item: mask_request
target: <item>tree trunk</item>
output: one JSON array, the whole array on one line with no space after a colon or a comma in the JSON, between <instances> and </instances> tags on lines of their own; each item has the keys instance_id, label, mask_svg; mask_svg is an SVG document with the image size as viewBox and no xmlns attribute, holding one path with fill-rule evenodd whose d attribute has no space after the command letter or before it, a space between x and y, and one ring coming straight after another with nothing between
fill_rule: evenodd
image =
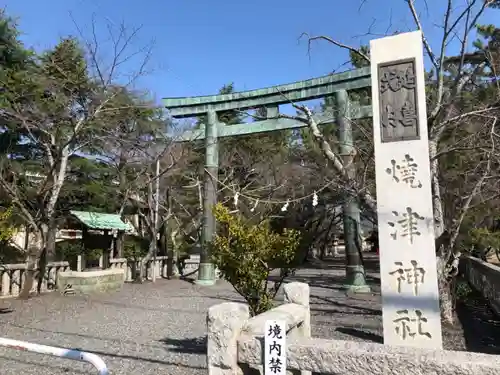
<instances>
[{"instance_id":1,"label":"tree trunk","mask_svg":"<svg viewBox=\"0 0 500 375\"><path fill-rule=\"evenodd\" d=\"M454 303L451 290L451 284L446 271L446 267L447 265L446 260L439 256L438 255L436 261L437 265L438 281L438 286L440 302L441 317L442 321L451 325L455 325Z\"/></svg>"},{"instance_id":2,"label":"tree trunk","mask_svg":"<svg viewBox=\"0 0 500 375\"><path fill-rule=\"evenodd\" d=\"M24 282L22 289L19 295L19 299L27 299L30 297L30 293L33 286L37 265L37 261L39 253L39 250L35 248L29 248L26 259L27 268L26 270Z\"/></svg>"},{"instance_id":3,"label":"tree trunk","mask_svg":"<svg viewBox=\"0 0 500 375\"><path fill-rule=\"evenodd\" d=\"M168 232L168 230L165 223L163 223L161 227L159 229L160 239L159 237L158 251L158 255L161 256L167 256L168 254L168 249L167 238L166 236Z\"/></svg>"},{"instance_id":4,"label":"tree trunk","mask_svg":"<svg viewBox=\"0 0 500 375\"><path fill-rule=\"evenodd\" d=\"M29 299L36 275L38 259L45 247L47 239L48 233L48 225L42 224L39 230L41 237L41 243L39 248L36 243L35 245L29 247L26 259L26 263L27 267L25 272L24 283L21 290L19 294L19 299Z\"/></svg>"},{"instance_id":5,"label":"tree trunk","mask_svg":"<svg viewBox=\"0 0 500 375\"><path fill-rule=\"evenodd\" d=\"M57 233L57 229L54 220L51 220L46 234L44 237L44 242L40 256L38 264L38 272L36 273L37 279L37 293L40 294L46 272L46 267L48 262L48 258L53 256L55 253L55 246Z\"/></svg>"},{"instance_id":6,"label":"tree trunk","mask_svg":"<svg viewBox=\"0 0 500 375\"><path fill-rule=\"evenodd\" d=\"M431 140L429 143L429 153L431 161L430 168L431 166L431 185L434 219L434 229L435 237L438 238L440 237L444 230L444 211L441 196L441 192L439 180L439 161L437 157L437 152L438 146L436 141Z\"/></svg>"},{"instance_id":7,"label":"tree trunk","mask_svg":"<svg viewBox=\"0 0 500 375\"><path fill-rule=\"evenodd\" d=\"M23 249L27 252L29 248L30 244L29 238L31 233L31 229L29 225L25 225L25 233L24 244Z\"/></svg>"},{"instance_id":8,"label":"tree trunk","mask_svg":"<svg viewBox=\"0 0 500 375\"><path fill-rule=\"evenodd\" d=\"M62 149L59 163L59 167L56 174L52 168L51 176L53 177L53 184L48 201L44 208L44 221L39 228L42 236L42 243L40 249L33 251L29 251L26 259L27 267L24 284L19 296L20 299L28 299L32 288L37 271L37 259L42 258L40 263L38 272L41 276L38 279L40 284L36 286L39 293L41 285L45 271L48 256L54 255L56 234L57 229L55 225L54 214L59 195L65 179L70 154L69 143ZM56 164L49 150L49 155L50 165L54 168Z\"/></svg>"},{"instance_id":9,"label":"tree trunk","mask_svg":"<svg viewBox=\"0 0 500 375\"><path fill-rule=\"evenodd\" d=\"M21 299L29 299L34 283L35 279L37 280L37 293L40 293L46 269L47 261L48 256L55 253L55 246L57 229L53 220L48 224L42 224L41 229L40 228L42 242L40 247L36 247L34 246L29 249L26 260L27 268L23 285L19 297Z\"/></svg>"},{"instance_id":10,"label":"tree trunk","mask_svg":"<svg viewBox=\"0 0 500 375\"><path fill-rule=\"evenodd\" d=\"M55 248L57 233L57 229L56 224L54 219L51 219L50 222L47 234L45 246L44 247L46 251L47 259L52 259L55 255Z\"/></svg>"},{"instance_id":11,"label":"tree trunk","mask_svg":"<svg viewBox=\"0 0 500 375\"><path fill-rule=\"evenodd\" d=\"M175 230L171 232L171 243L169 247L167 244L167 276L170 280L170 278L179 278L179 267L178 269L179 260L178 245L176 237L178 232ZM167 236L167 225L165 225L165 233L164 237L166 242Z\"/></svg>"},{"instance_id":12,"label":"tree trunk","mask_svg":"<svg viewBox=\"0 0 500 375\"><path fill-rule=\"evenodd\" d=\"M442 321L451 325L455 325L455 317L453 296L451 289L451 281L447 272L448 262L448 254L452 254L453 250L448 231L445 230L444 213L444 209L441 194L439 175L439 159L437 158L438 142L435 140L429 140L429 150L431 162L431 184L434 219L434 231L436 242L436 259L438 283L438 288L440 304L441 316Z\"/></svg>"},{"instance_id":13,"label":"tree trunk","mask_svg":"<svg viewBox=\"0 0 500 375\"><path fill-rule=\"evenodd\" d=\"M115 257L118 258L122 258L123 256L124 242L125 232L123 231L118 231L115 243Z\"/></svg>"},{"instance_id":14,"label":"tree trunk","mask_svg":"<svg viewBox=\"0 0 500 375\"><path fill-rule=\"evenodd\" d=\"M142 258L140 264L139 275L139 279L138 281L142 282L145 280L146 270L146 266L148 262L152 259L153 255L157 250L157 243L156 236L152 236L152 238L150 242L148 252L145 257Z\"/></svg>"}]
</instances>

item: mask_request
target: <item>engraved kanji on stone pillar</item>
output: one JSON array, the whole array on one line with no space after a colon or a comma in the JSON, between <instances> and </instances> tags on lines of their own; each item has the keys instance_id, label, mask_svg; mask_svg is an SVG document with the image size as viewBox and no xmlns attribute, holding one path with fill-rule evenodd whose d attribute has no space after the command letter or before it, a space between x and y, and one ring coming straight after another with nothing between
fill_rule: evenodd
<instances>
[{"instance_id":1,"label":"engraved kanji on stone pillar","mask_svg":"<svg viewBox=\"0 0 500 375\"><path fill-rule=\"evenodd\" d=\"M378 228L384 336L384 344L442 349L442 340L435 245L427 121L422 36L419 31L373 40L370 44L372 83L372 98Z\"/></svg>"}]
</instances>

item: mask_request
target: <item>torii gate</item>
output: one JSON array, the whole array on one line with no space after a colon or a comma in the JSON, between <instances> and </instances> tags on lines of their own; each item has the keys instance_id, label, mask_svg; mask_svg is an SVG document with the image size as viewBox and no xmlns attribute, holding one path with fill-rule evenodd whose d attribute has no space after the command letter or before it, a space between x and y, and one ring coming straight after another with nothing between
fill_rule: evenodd
<instances>
[{"instance_id":1,"label":"torii gate","mask_svg":"<svg viewBox=\"0 0 500 375\"><path fill-rule=\"evenodd\" d=\"M165 104L175 118L208 114L205 128L206 160L203 245L212 240L215 224L211 209L216 202L216 181L210 177L217 175L217 136L228 136L302 127L303 123L282 119L273 119L278 113L278 105L293 101L303 101L331 95L336 97L337 112L334 119L339 129L340 153L348 173L355 173L354 166L349 162L353 144L350 120L373 116L373 136L374 144L378 226L380 249L380 269L383 311L384 343L390 345L418 346L441 349L442 342L430 167L422 31L414 31L370 41L371 68L357 70L270 88L224 95L174 99L166 99ZM347 268L347 287L355 291L368 290L363 269L359 262L355 238L358 234L353 224L359 225L359 208L356 200L348 195L343 206L344 231L346 238ZM217 124L217 111L255 108L261 106L267 107L267 119L255 123L224 126ZM349 102L347 91L371 86L373 111L371 107L361 107ZM199 278L199 284L213 284L215 270L207 252L207 247L203 246ZM182 138L187 141L203 134L191 133ZM333 121L323 114L318 120L324 123Z\"/></svg>"},{"instance_id":2,"label":"torii gate","mask_svg":"<svg viewBox=\"0 0 500 375\"><path fill-rule=\"evenodd\" d=\"M303 122L278 117L279 105L310 100L334 95L337 103L336 113L334 117L330 114L323 113L316 116L319 126L334 122L339 125L340 155L348 158L352 153L353 146L351 120L372 117L372 106L361 106L349 102L348 91L371 87L370 68L364 68L278 86L228 94L178 98L164 98L163 103L173 118L185 118L206 115L206 123L196 130L183 133L178 141L205 140L204 211L199 273L197 283L204 285L213 285L215 281L215 269L211 261L206 244L212 241L215 230L215 219L211 209L217 203L217 181L211 177L218 175L218 138L306 127ZM353 226L360 223L359 205L355 199L347 199L343 207L344 231L346 242L347 266L347 287L359 289L367 289L363 270L359 267L356 235L359 231ZM232 110L247 110L266 107L267 119L253 122L228 126L218 121L217 112Z\"/></svg>"}]
</instances>

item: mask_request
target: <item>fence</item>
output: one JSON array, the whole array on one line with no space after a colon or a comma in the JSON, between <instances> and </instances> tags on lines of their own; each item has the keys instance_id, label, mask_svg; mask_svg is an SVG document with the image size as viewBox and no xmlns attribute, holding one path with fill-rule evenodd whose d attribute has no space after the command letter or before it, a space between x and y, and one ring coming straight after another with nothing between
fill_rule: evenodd
<instances>
[{"instance_id":1,"label":"fence","mask_svg":"<svg viewBox=\"0 0 500 375\"><path fill-rule=\"evenodd\" d=\"M21 341L4 338L0 338L0 346L8 347L12 349L25 351L48 355L73 360L85 362L94 366L97 370L99 375L108 375L109 372L105 363L100 357L92 353L84 352L78 350L55 347L43 345Z\"/></svg>"},{"instance_id":2,"label":"fence","mask_svg":"<svg viewBox=\"0 0 500 375\"><path fill-rule=\"evenodd\" d=\"M8 264L0 265L0 297L17 297L19 294L25 282L27 266L25 262L17 264ZM57 284L58 273L70 270L70 264L65 260L60 262L48 262L45 274L42 284L41 292L46 292L54 290ZM139 269L140 261L130 261L125 258L116 258L110 260L110 268L120 268L125 270L126 282L130 282L134 280L133 271ZM156 267L156 276L167 278L167 266L168 256L157 256L156 261L150 260L146 266L146 277L150 279L152 275L153 267ZM189 258L184 260L183 268L180 275L191 275L196 278L199 261L199 255L191 255ZM81 261L78 261L77 270L81 270ZM34 283L32 291L36 291L37 283ZM38 269L34 272L38 273Z\"/></svg>"},{"instance_id":3,"label":"fence","mask_svg":"<svg viewBox=\"0 0 500 375\"><path fill-rule=\"evenodd\" d=\"M490 263L488 263L478 258L470 256L464 256L460 262L461 270L471 286L478 291L485 297L496 314L500 315L500 267Z\"/></svg>"},{"instance_id":4,"label":"fence","mask_svg":"<svg viewBox=\"0 0 500 375\"><path fill-rule=\"evenodd\" d=\"M117 268L125 270L125 281L130 282L134 280L134 271L139 271L140 261L131 261L124 258L115 258L110 260L110 268ZM148 261L146 265L146 273L145 277L149 280L152 276L154 267L155 269L155 275L157 276L166 278L168 276L167 272L168 256L157 256L156 261L152 260ZM192 255L183 261L183 266L181 270L179 270L180 274L184 276L189 275L193 275L195 278L199 264L199 255Z\"/></svg>"},{"instance_id":5,"label":"fence","mask_svg":"<svg viewBox=\"0 0 500 375\"><path fill-rule=\"evenodd\" d=\"M230 302L213 306L208 310L207 327L208 333L207 362L209 375L229 375L262 373L263 345L263 329L266 320L281 320L287 323L287 342L286 355L287 367L292 373L305 375L311 372L325 374L390 375L388 374L407 375L438 374L443 375L497 375L500 367L500 356L473 353L386 346L381 344L312 338L310 332L309 285L301 283L289 283L284 286L286 303L263 314L250 318L248 305Z\"/></svg>"},{"instance_id":6,"label":"fence","mask_svg":"<svg viewBox=\"0 0 500 375\"><path fill-rule=\"evenodd\" d=\"M18 296L25 282L27 267L27 263L21 263L19 264L12 264L0 265L0 277L1 281L0 288L0 297L14 297ZM45 274L43 279L41 291L45 292L54 290L57 283L57 278L59 273L70 269L68 262L64 261L62 262L49 262L47 265ZM37 283L35 282L32 290L36 292ZM34 272L38 273L38 269Z\"/></svg>"}]
</instances>

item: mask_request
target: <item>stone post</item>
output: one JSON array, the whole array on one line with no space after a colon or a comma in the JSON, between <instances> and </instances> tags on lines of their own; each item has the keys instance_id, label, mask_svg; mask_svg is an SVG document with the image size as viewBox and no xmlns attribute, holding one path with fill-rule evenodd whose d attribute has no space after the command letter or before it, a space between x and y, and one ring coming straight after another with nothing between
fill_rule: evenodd
<instances>
[{"instance_id":1,"label":"stone post","mask_svg":"<svg viewBox=\"0 0 500 375\"><path fill-rule=\"evenodd\" d=\"M82 272L83 268L82 257L82 255L78 255L77 258L77 272Z\"/></svg>"},{"instance_id":2,"label":"stone post","mask_svg":"<svg viewBox=\"0 0 500 375\"><path fill-rule=\"evenodd\" d=\"M339 240L336 238L335 237L333 244L333 255L334 257L338 257L339 255Z\"/></svg>"},{"instance_id":3,"label":"stone post","mask_svg":"<svg viewBox=\"0 0 500 375\"><path fill-rule=\"evenodd\" d=\"M298 327L290 331L288 335L291 339L311 338L310 308L310 288L308 284L299 282L292 282L284 285L284 294L286 303L292 303L301 305L307 308L307 312L303 323ZM299 373L302 375L311 375L311 371L292 371L292 373Z\"/></svg>"},{"instance_id":4,"label":"stone post","mask_svg":"<svg viewBox=\"0 0 500 375\"><path fill-rule=\"evenodd\" d=\"M378 226L380 249L380 272L382 296L382 318L384 329L384 345L398 345L442 349L442 340L434 229L434 216L430 166L425 87L424 55L421 30L372 40L370 44L372 83L373 126Z\"/></svg>"},{"instance_id":5,"label":"stone post","mask_svg":"<svg viewBox=\"0 0 500 375\"><path fill-rule=\"evenodd\" d=\"M237 341L243 326L250 317L248 305L239 303L229 302L213 306L208 310L207 319L207 366L209 375L240 375L242 372L238 364Z\"/></svg>"},{"instance_id":6,"label":"stone post","mask_svg":"<svg viewBox=\"0 0 500 375\"><path fill-rule=\"evenodd\" d=\"M1 281L2 283L1 294L2 296L6 296L10 294L11 278L9 272L9 270L4 270L2 273Z\"/></svg>"}]
</instances>

